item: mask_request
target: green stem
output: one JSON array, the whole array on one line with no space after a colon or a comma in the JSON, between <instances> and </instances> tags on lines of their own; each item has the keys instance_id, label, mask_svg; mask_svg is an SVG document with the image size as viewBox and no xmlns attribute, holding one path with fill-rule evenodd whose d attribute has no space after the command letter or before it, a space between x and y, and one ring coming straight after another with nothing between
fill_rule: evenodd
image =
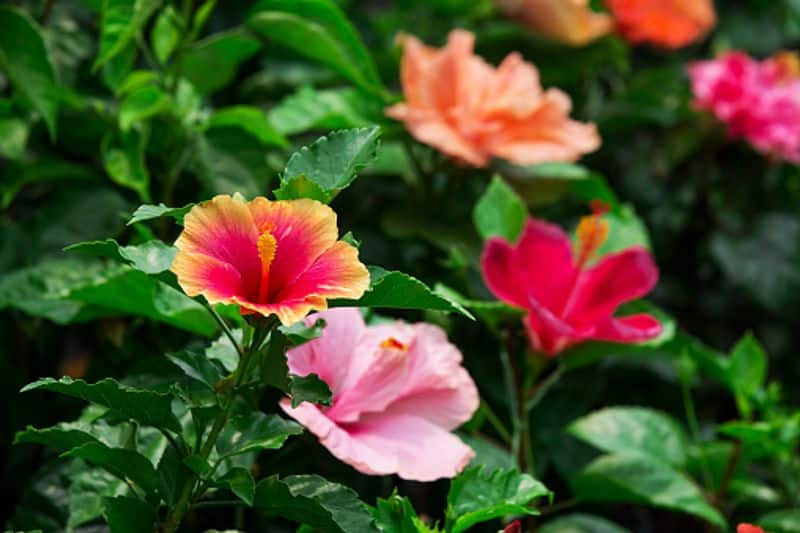
<instances>
[{"instance_id":1,"label":"green stem","mask_svg":"<svg viewBox=\"0 0 800 533\"><path fill-rule=\"evenodd\" d=\"M487 420L492 426L498 434L506 443L510 444L512 441L512 436L511 434L497 415L485 401L481 399L481 408Z\"/></svg>"},{"instance_id":2,"label":"green stem","mask_svg":"<svg viewBox=\"0 0 800 533\"><path fill-rule=\"evenodd\" d=\"M508 399L509 409L512 422L512 431L511 450L513 457L518 459L522 445L521 425L521 421L518 396L518 388L515 377L514 369L507 349L502 348L500 352L500 356Z\"/></svg>"},{"instance_id":3,"label":"green stem","mask_svg":"<svg viewBox=\"0 0 800 533\"><path fill-rule=\"evenodd\" d=\"M229 339L237 351L240 359L240 362L245 359L245 355L239 344L236 340L232 332L228 326L212 305L206 302L205 306L214 319L218 323L225 334Z\"/></svg>"},{"instance_id":4,"label":"green stem","mask_svg":"<svg viewBox=\"0 0 800 533\"><path fill-rule=\"evenodd\" d=\"M251 361L255 359L256 352L268 331L257 331L253 336L247 351L243 351L231 334L230 338L240 355L239 363L234 373L234 385L231 389L224 391L220 411L216 417L199 454L202 459L207 460L216 443L218 437L228 420L235 396L251 365ZM164 533L174 533L178 528L184 516L191 506L193 493L198 480L195 475L184 484L175 507L169 515L163 529ZM209 306L212 314L218 316L214 310ZM270 322L269 330L274 326L275 322ZM225 323L219 318L221 324Z\"/></svg>"},{"instance_id":5,"label":"green stem","mask_svg":"<svg viewBox=\"0 0 800 533\"><path fill-rule=\"evenodd\" d=\"M689 383L683 379L681 384L682 396L687 423L695 443L700 443L700 432L699 425ZM705 488L710 492L712 489L712 478L711 471L706 459L705 454L700 454L701 458L700 464Z\"/></svg>"}]
</instances>

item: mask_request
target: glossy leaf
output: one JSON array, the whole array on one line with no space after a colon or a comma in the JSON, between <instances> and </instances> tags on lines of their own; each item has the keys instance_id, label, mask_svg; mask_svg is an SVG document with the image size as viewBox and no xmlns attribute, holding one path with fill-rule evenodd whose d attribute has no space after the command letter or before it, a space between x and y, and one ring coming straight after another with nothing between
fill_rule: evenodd
<instances>
[{"instance_id":1,"label":"glossy leaf","mask_svg":"<svg viewBox=\"0 0 800 533\"><path fill-rule=\"evenodd\" d=\"M235 467L230 470L214 481L219 486L227 488L248 505L253 505L256 485L252 475L249 470L241 467Z\"/></svg>"},{"instance_id":2,"label":"glossy leaf","mask_svg":"<svg viewBox=\"0 0 800 533\"><path fill-rule=\"evenodd\" d=\"M195 43L186 53L183 59L183 74L200 94L210 94L228 85L236 75L239 66L253 56L260 49L260 44L257 39L241 29L237 28L225 32L217 33Z\"/></svg>"},{"instance_id":3,"label":"glossy leaf","mask_svg":"<svg viewBox=\"0 0 800 533\"><path fill-rule=\"evenodd\" d=\"M570 425L569 432L584 441L606 452L617 454L649 458L655 461L661 461L678 466L684 465L686 461L688 442L688 436L679 423L665 413L642 407L610 407L592 413L577 420Z\"/></svg>"},{"instance_id":4,"label":"glossy leaf","mask_svg":"<svg viewBox=\"0 0 800 533\"><path fill-rule=\"evenodd\" d=\"M136 451L124 448L112 448L98 442L90 442L66 452L63 456L79 458L103 468L123 480L127 479L139 486L148 494L156 494L158 490L158 477L152 463Z\"/></svg>"},{"instance_id":5,"label":"glossy leaf","mask_svg":"<svg viewBox=\"0 0 800 533\"><path fill-rule=\"evenodd\" d=\"M107 239L103 241L90 241L79 243L66 247L64 251L72 251L98 257L104 257L122 261L147 274L158 274L169 270L177 250L172 246L166 244L159 240L153 240L137 245L121 246L113 239Z\"/></svg>"},{"instance_id":6,"label":"glossy leaf","mask_svg":"<svg viewBox=\"0 0 800 533\"><path fill-rule=\"evenodd\" d=\"M168 95L157 86L153 85L145 85L131 92L121 101L119 112L119 126L122 131L128 131L135 123L144 121L156 115L169 111L173 105Z\"/></svg>"},{"instance_id":7,"label":"glossy leaf","mask_svg":"<svg viewBox=\"0 0 800 533\"><path fill-rule=\"evenodd\" d=\"M99 53L93 68L97 69L122 52L135 38L145 24L161 3L161 0L103 0L100 33Z\"/></svg>"},{"instance_id":8,"label":"glossy leaf","mask_svg":"<svg viewBox=\"0 0 800 533\"><path fill-rule=\"evenodd\" d=\"M763 348L752 334L747 334L733 347L729 361L729 368L731 384L737 400L742 416L749 417L751 410L751 401L754 396L762 387L766 378L767 370L767 356Z\"/></svg>"},{"instance_id":9,"label":"glossy leaf","mask_svg":"<svg viewBox=\"0 0 800 533\"><path fill-rule=\"evenodd\" d=\"M332 405L332 393L327 383L322 380L315 374L310 374L306 376L298 376L290 373L289 385L292 407L297 408L302 402L306 402L328 406Z\"/></svg>"},{"instance_id":10,"label":"glossy leaf","mask_svg":"<svg viewBox=\"0 0 800 533\"><path fill-rule=\"evenodd\" d=\"M127 225L167 216L171 217L181 224L184 216L195 204L191 204L181 207L168 207L161 203L157 205L151 205L147 204L139 206L128 221Z\"/></svg>"},{"instance_id":11,"label":"glossy leaf","mask_svg":"<svg viewBox=\"0 0 800 533\"><path fill-rule=\"evenodd\" d=\"M216 444L217 449L220 454L227 457L255 451L270 449L279 449L290 436L300 434L304 431L301 426L292 421L287 420L277 415L268 415L257 411L251 413L234 416L223 430Z\"/></svg>"},{"instance_id":12,"label":"glossy leaf","mask_svg":"<svg viewBox=\"0 0 800 533\"><path fill-rule=\"evenodd\" d=\"M532 505L538 498L551 496L551 492L541 483L529 475L519 473L516 469L504 470L490 470L484 467L470 467L452 481L447 499L448 505L447 516L448 532L457 533L468 530L478 523L509 515L534 515L539 513Z\"/></svg>"},{"instance_id":13,"label":"glossy leaf","mask_svg":"<svg viewBox=\"0 0 800 533\"><path fill-rule=\"evenodd\" d=\"M318 475L298 475L280 479L275 475L258 483L253 506L258 510L270 516L278 516L325 531L351 533L360 532L367 533L379 531L366 504L360 501L356 493L349 488L328 481Z\"/></svg>"},{"instance_id":14,"label":"glossy leaf","mask_svg":"<svg viewBox=\"0 0 800 533\"><path fill-rule=\"evenodd\" d=\"M223 373L219 365L214 361L202 353L198 353L190 350L185 350L178 352L165 354L166 356L173 364L179 368L190 378L205 385L211 391L216 391L215 385L223 378Z\"/></svg>"},{"instance_id":15,"label":"glossy leaf","mask_svg":"<svg viewBox=\"0 0 800 533\"><path fill-rule=\"evenodd\" d=\"M275 129L263 111L255 107L249 106L233 106L215 111L208 120L207 128L222 127L236 127L240 128L256 137L263 145L284 147L288 146L288 142L283 135Z\"/></svg>"},{"instance_id":16,"label":"glossy leaf","mask_svg":"<svg viewBox=\"0 0 800 533\"><path fill-rule=\"evenodd\" d=\"M25 429L16 433L14 441L15 444L26 443L30 443L41 444L62 450L67 450L78 447L89 442L98 442L98 439L90 433L91 428L84 424L74 423L61 423L54 426L39 429L29 426Z\"/></svg>"},{"instance_id":17,"label":"glossy leaf","mask_svg":"<svg viewBox=\"0 0 800 533\"><path fill-rule=\"evenodd\" d=\"M433 530L429 529L419 518L410 501L406 497L402 497L395 493L386 499L378 499L374 513L378 527L385 533L426 533Z\"/></svg>"},{"instance_id":18,"label":"glossy leaf","mask_svg":"<svg viewBox=\"0 0 800 533\"><path fill-rule=\"evenodd\" d=\"M121 133L118 142L104 143L102 155L104 167L112 181L122 186L136 191L142 201L149 201L149 186L150 176L146 165L145 152L147 137L145 133L135 130L130 130Z\"/></svg>"},{"instance_id":19,"label":"glossy leaf","mask_svg":"<svg viewBox=\"0 0 800 533\"><path fill-rule=\"evenodd\" d=\"M109 525L110 529L113 533L152 533L155 527L156 521L156 513L152 506L140 499L126 496L118 496L111 498L105 498L104 502L105 508L104 514Z\"/></svg>"},{"instance_id":20,"label":"glossy leaf","mask_svg":"<svg viewBox=\"0 0 800 533\"><path fill-rule=\"evenodd\" d=\"M522 230L528 214L526 206L513 190L500 178L495 176L473 209L473 221L481 237L485 240L493 236L500 236L512 243L516 241Z\"/></svg>"},{"instance_id":21,"label":"glossy leaf","mask_svg":"<svg viewBox=\"0 0 800 533\"><path fill-rule=\"evenodd\" d=\"M604 455L592 462L571 483L576 496L582 501L644 504L695 515L719 527L725 527L725 521L718 511L707 502L699 488L685 476L662 462L636 456Z\"/></svg>"},{"instance_id":22,"label":"glossy leaf","mask_svg":"<svg viewBox=\"0 0 800 533\"><path fill-rule=\"evenodd\" d=\"M177 433L181 432L181 427L171 408L172 399L169 395L123 385L110 377L93 384L63 376L60 380L49 378L43 378L25 386L21 392L26 392L34 390L47 390L74 397L112 409L121 415L146 425L169 429Z\"/></svg>"},{"instance_id":23,"label":"glossy leaf","mask_svg":"<svg viewBox=\"0 0 800 533\"><path fill-rule=\"evenodd\" d=\"M382 118L383 111L381 106L376 104L357 89L351 88L318 89L304 86L278 103L268 114L270 123L274 125L275 129L285 135L291 135L314 130L332 130L365 127L373 124Z\"/></svg>"},{"instance_id":24,"label":"glossy leaf","mask_svg":"<svg viewBox=\"0 0 800 533\"><path fill-rule=\"evenodd\" d=\"M784 509L773 511L760 518L757 523L771 533L796 533L800 532L800 509Z\"/></svg>"},{"instance_id":25,"label":"glossy leaf","mask_svg":"<svg viewBox=\"0 0 800 533\"><path fill-rule=\"evenodd\" d=\"M393 308L408 309L424 309L459 313L472 319L471 313L458 303L447 298L433 291L420 281L410 275L395 271L387 271L379 267L370 266L370 289L358 300L337 300L333 302L332 307L350 306L359 307Z\"/></svg>"},{"instance_id":26,"label":"glossy leaf","mask_svg":"<svg viewBox=\"0 0 800 533\"><path fill-rule=\"evenodd\" d=\"M281 177L281 187L274 192L278 199L289 199L302 197L304 182L309 182L322 193L321 201L330 202L338 192L349 186L356 177L358 171L375 159L379 143L380 128L375 127L336 131L318 139L312 145L302 148L290 158Z\"/></svg>"},{"instance_id":27,"label":"glossy leaf","mask_svg":"<svg viewBox=\"0 0 800 533\"><path fill-rule=\"evenodd\" d=\"M151 40L153 51L156 57L162 64L166 63L179 43L181 35L180 30L180 22L178 14L172 6L168 4L160 13L155 22L151 35Z\"/></svg>"}]
</instances>

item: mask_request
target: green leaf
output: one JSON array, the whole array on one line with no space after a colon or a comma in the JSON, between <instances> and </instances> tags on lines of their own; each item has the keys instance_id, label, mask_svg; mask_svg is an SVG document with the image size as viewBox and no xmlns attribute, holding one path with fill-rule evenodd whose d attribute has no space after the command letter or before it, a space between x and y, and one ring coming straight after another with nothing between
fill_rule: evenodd
<instances>
[{"instance_id":1,"label":"green leaf","mask_svg":"<svg viewBox=\"0 0 800 533\"><path fill-rule=\"evenodd\" d=\"M89 442L98 442L98 439L90 433L90 429L87 425L80 423L61 423L51 427L39 429L29 426L24 430L17 432L13 444L28 443L43 444L57 449L66 450L78 447Z\"/></svg>"},{"instance_id":2,"label":"green leaf","mask_svg":"<svg viewBox=\"0 0 800 533\"><path fill-rule=\"evenodd\" d=\"M89 384L82 380L74 380L68 377L64 377L59 380L51 378L43 378L24 386L21 392L43 389L74 397L112 409L121 415L146 425L169 429L177 433L181 432L181 426L171 409L172 398L168 395L122 385L113 379L107 378L93 384Z\"/></svg>"},{"instance_id":3,"label":"green leaf","mask_svg":"<svg viewBox=\"0 0 800 533\"><path fill-rule=\"evenodd\" d=\"M7 7L1 7L0 13L0 67L16 90L25 97L45 120L51 139L55 139L58 110L61 97L61 91L57 82L52 60L49 56L47 45L37 24L25 13L19 10Z\"/></svg>"},{"instance_id":4,"label":"green leaf","mask_svg":"<svg viewBox=\"0 0 800 533\"><path fill-rule=\"evenodd\" d=\"M632 207L628 205L622 205L617 209L607 213L602 217L608 224L608 233L606 241L595 251L598 257L624 250L633 246L641 246L647 249L651 248L649 236L646 225L636 214Z\"/></svg>"},{"instance_id":5,"label":"green leaf","mask_svg":"<svg viewBox=\"0 0 800 533\"><path fill-rule=\"evenodd\" d=\"M272 476L260 482L257 486L253 506L258 510L270 516L280 516L293 521L326 531L350 533L366 533L378 531L368 506L359 500L357 494L347 487L330 482L319 476L313 475L288 476L281 480L276 476Z\"/></svg>"},{"instance_id":6,"label":"green leaf","mask_svg":"<svg viewBox=\"0 0 800 533\"><path fill-rule=\"evenodd\" d=\"M182 207L168 207L162 203L155 205L151 205L147 204L139 206L128 221L126 225L131 225L138 222L142 222L166 216L173 217L179 224L183 224L183 216L196 204L188 204Z\"/></svg>"},{"instance_id":7,"label":"green leaf","mask_svg":"<svg viewBox=\"0 0 800 533\"><path fill-rule=\"evenodd\" d=\"M207 128L224 127L237 127L249 133L258 139L264 145L271 146L288 147L288 142L284 136L275 129L263 111L255 107L242 105L219 109L212 114L207 124Z\"/></svg>"},{"instance_id":8,"label":"green leaf","mask_svg":"<svg viewBox=\"0 0 800 533\"><path fill-rule=\"evenodd\" d=\"M303 428L294 422L285 419L277 415L269 415L259 412L253 412L232 417L221 433L216 445L217 449L221 455L227 457L255 451L270 449L279 449L290 436L303 433Z\"/></svg>"},{"instance_id":9,"label":"green leaf","mask_svg":"<svg viewBox=\"0 0 800 533\"><path fill-rule=\"evenodd\" d=\"M234 78L240 65L257 53L260 48L260 42L240 27L227 31L214 34L194 44L186 53L183 59L183 74L192 84L199 93L204 95L212 93L228 85Z\"/></svg>"},{"instance_id":10,"label":"green leaf","mask_svg":"<svg viewBox=\"0 0 800 533\"><path fill-rule=\"evenodd\" d=\"M767 372L767 356L762 346L752 334L748 332L733 348L729 361L729 368L731 385L741 412L744 417L749 418L751 411L751 401L756 394L763 386Z\"/></svg>"},{"instance_id":11,"label":"green leaf","mask_svg":"<svg viewBox=\"0 0 800 533\"><path fill-rule=\"evenodd\" d=\"M481 237L485 240L493 236L500 236L512 243L516 241L522 230L528 214L527 209L523 202L511 188L499 177L495 175L486 190L475 206L473 213L473 221Z\"/></svg>"},{"instance_id":12,"label":"green leaf","mask_svg":"<svg viewBox=\"0 0 800 533\"><path fill-rule=\"evenodd\" d=\"M290 326L279 326L278 329L286 338L290 346L295 347L317 338L321 336L326 325L325 319L319 318L310 326L303 321L300 321Z\"/></svg>"},{"instance_id":13,"label":"green leaf","mask_svg":"<svg viewBox=\"0 0 800 533\"><path fill-rule=\"evenodd\" d=\"M466 434L459 434L459 438L474 451L475 455L469 464L471 467L482 466L489 471L500 469L506 470L515 468L517 463L515 459L507 449L479 435L474 436Z\"/></svg>"},{"instance_id":14,"label":"green leaf","mask_svg":"<svg viewBox=\"0 0 800 533\"><path fill-rule=\"evenodd\" d=\"M272 169L268 166L263 145L253 135L240 128L230 126L207 129L198 137L193 165L210 194L225 194L235 191L249 198L263 195L273 173Z\"/></svg>"},{"instance_id":15,"label":"green leaf","mask_svg":"<svg viewBox=\"0 0 800 533\"><path fill-rule=\"evenodd\" d=\"M160 88L154 85L145 85L129 93L121 102L119 112L119 127L124 132L129 130L136 123L141 122L153 116L169 111L172 107L172 102L170 97Z\"/></svg>"},{"instance_id":16,"label":"green leaf","mask_svg":"<svg viewBox=\"0 0 800 533\"><path fill-rule=\"evenodd\" d=\"M333 199L338 192L350 185L355 178L358 171L375 159L379 144L380 128L374 127L335 131L318 139L311 146L304 147L291 156L281 177L281 187L274 192L278 199L290 199L299 197L297 187L293 182L301 178L317 186L323 194L323 199L326 203Z\"/></svg>"},{"instance_id":17,"label":"green leaf","mask_svg":"<svg viewBox=\"0 0 800 533\"><path fill-rule=\"evenodd\" d=\"M370 266L370 288L359 300L335 300L331 303L331 307L365 307L415 309L423 309L459 313L472 319L471 313L458 303L433 291L423 283L410 275L395 271L387 271L377 266Z\"/></svg>"},{"instance_id":18,"label":"green leaf","mask_svg":"<svg viewBox=\"0 0 800 533\"><path fill-rule=\"evenodd\" d=\"M582 440L606 452L647 458L657 461L661 461L677 466L684 466L687 458L688 436L679 423L665 413L642 407L610 407L592 413L577 420L570 425L569 432Z\"/></svg>"},{"instance_id":19,"label":"green leaf","mask_svg":"<svg viewBox=\"0 0 800 533\"><path fill-rule=\"evenodd\" d=\"M142 201L149 201L149 173L146 166L145 153L147 142L147 135L134 129L120 133L119 143L103 142L102 153L104 167L110 178L116 183L137 192Z\"/></svg>"},{"instance_id":20,"label":"green leaf","mask_svg":"<svg viewBox=\"0 0 800 533\"><path fill-rule=\"evenodd\" d=\"M292 135L313 130L321 130L328 131L369 126L381 120L383 116L382 105L364 96L363 92L353 88L318 89L308 86L303 86L296 92L285 98L268 112L269 122L283 135Z\"/></svg>"},{"instance_id":21,"label":"green leaf","mask_svg":"<svg viewBox=\"0 0 800 533\"><path fill-rule=\"evenodd\" d=\"M153 51L157 59L160 63L165 64L179 43L181 35L180 28L181 23L178 14L172 6L168 4L161 12L157 18L151 34L151 40Z\"/></svg>"},{"instance_id":22,"label":"green leaf","mask_svg":"<svg viewBox=\"0 0 800 533\"><path fill-rule=\"evenodd\" d=\"M378 499L374 513L377 525L383 533L426 533L433 530L428 528L419 518L410 501L406 497L402 497L395 493L386 499Z\"/></svg>"},{"instance_id":23,"label":"green leaf","mask_svg":"<svg viewBox=\"0 0 800 533\"><path fill-rule=\"evenodd\" d=\"M234 467L214 482L219 486L227 488L249 506L253 505L255 494L255 481L250 471L241 467Z\"/></svg>"},{"instance_id":24,"label":"green leaf","mask_svg":"<svg viewBox=\"0 0 800 533\"><path fill-rule=\"evenodd\" d=\"M192 477L193 473L184 463L181 456L177 451L174 446L170 445L166 447L162 456L158 463L157 474L160 494L169 508L173 508L179 499L182 490L184 486Z\"/></svg>"},{"instance_id":25,"label":"green leaf","mask_svg":"<svg viewBox=\"0 0 800 533\"><path fill-rule=\"evenodd\" d=\"M148 494L157 494L158 488L158 477L151 462L136 451L124 448L111 448L99 442L90 442L66 452L62 456L79 458L103 468L114 475L121 479L131 481L140 487Z\"/></svg>"},{"instance_id":26,"label":"green leaf","mask_svg":"<svg viewBox=\"0 0 800 533\"><path fill-rule=\"evenodd\" d=\"M377 70L355 29L332 0L261 0L251 10L251 14L247 21L249 27L268 38L292 49L300 54L322 63L368 92L382 97L384 91Z\"/></svg>"},{"instance_id":27,"label":"green leaf","mask_svg":"<svg viewBox=\"0 0 800 533\"><path fill-rule=\"evenodd\" d=\"M215 385L224 377L221 368L214 361L210 359L203 353L199 353L189 350L184 350L180 352L170 353L166 354L166 358L183 371L190 378L203 384L211 391L215 391Z\"/></svg>"},{"instance_id":28,"label":"green leaf","mask_svg":"<svg viewBox=\"0 0 800 533\"><path fill-rule=\"evenodd\" d=\"M604 518L594 515L582 513L574 513L556 518L545 523L538 530L539 533L630 533L628 530Z\"/></svg>"},{"instance_id":29,"label":"green leaf","mask_svg":"<svg viewBox=\"0 0 800 533\"><path fill-rule=\"evenodd\" d=\"M175 247L166 244L159 240L153 240L137 245L121 246L113 239L108 239L101 241L88 241L74 244L63 249L67 251L72 251L97 257L104 257L122 261L147 274L158 274L169 270L177 250Z\"/></svg>"},{"instance_id":30,"label":"green leaf","mask_svg":"<svg viewBox=\"0 0 800 533\"><path fill-rule=\"evenodd\" d=\"M149 86L157 82L159 76L157 72L150 70L136 70L127 75L127 76L114 91L117 96L122 96L127 95L144 87Z\"/></svg>"},{"instance_id":31,"label":"green leaf","mask_svg":"<svg viewBox=\"0 0 800 533\"><path fill-rule=\"evenodd\" d=\"M541 497L550 497L552 493L541 483L529 475L520 473L515 469L505 470L499 469L491 471L481 466L479 467L469 467L452 481L448 495L447 522L452 525L447 530L452 533L458 533L468 530L476 524L508 515L532 515L539 513L531 507L533 501Z\"/></svg>"},{"instance_id":32,"label":"green leaf","mask_svg":"<svg viewBox=\"0 0 800 533\"><path fill-rule=\"evenodd\" d=\"M125 496L118 496L116 497L108 497L104 499L105 510L104 514L108 523L112 533L153 533L156 523L156 513L152 506L145 502L136 498Z\"/></svg>"},{"instance_id":33,"label":"green leaf","mask_svg":"<svg viewBox=\"0 0 800 533\"><path fill-rule=\"evenodd\" d=\"M0 116L0 157L14 160L22 157L27 143L29 132L29 127L27 122L21 118L13 116Z\"/></svg>"},{"instance_id":34,"label":"green leaf","mask_svg":"<svg viewBox=\"0 0 800 533\"><path fill-rule=\"evenodd\" d=\"M100 28L100 39L98 56L92 69L97 69L126 49L161 3L161 0L103 0L102 12Z\"/></svg>"},{"instance_id":35,"label":"green leaf","mask_svg":"<svg viewBox=\"0 0 800 533\"><path fill-rule=\"evenodd\" d=\"M628 503L649 505L694 515L720 527L725 527L725 520L716 509L710 506L699 489L690 479L666 464L642 457L610 455L600 457L588 465L572 482L573 490L578 499L590 502Z\"/></svg>"},{"instance_id":36,"label":"green leaf","mask_svg":"<svg viewBox=\"0 0 800 533\"><path fill-rule=\"evenodd\" d=\"M290 373L290 394L293 408L297 407L303 402L308 402L328 406L332 405L332 393L327 383L322 380L315 374L309 374L305 376L298 376Z\"/></svg>"},{"instance_id":37,"label":"green leaf","mask_svg":"<svg viewBox=\"0 0 800 533\"><path fill-rule=\"evenodd\" d=\"M767 531L771 533L800 533L800 509L784 509L773 511L760 518L757 523Z\"/></svg>"}]
</instances>

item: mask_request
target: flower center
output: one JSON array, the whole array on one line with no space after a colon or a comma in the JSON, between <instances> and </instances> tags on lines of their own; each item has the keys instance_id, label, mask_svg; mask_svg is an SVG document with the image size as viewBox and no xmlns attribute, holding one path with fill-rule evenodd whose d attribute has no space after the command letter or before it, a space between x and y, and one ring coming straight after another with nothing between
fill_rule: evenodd
<instances>
[{"instance_id":1,"label":"flower center","mask_svg":"<svg viewBox=\"0 0 800 533\"><path fill-rule=\"evenodd\" d=\"M389 337L381 342L380 347L386 349L393 349L405 352L408 350L408 347L393 337Z\"/></svg>"},{"instance_id":2,"label":"flower center","mask_svg":"<svg viewBox=\"0 0 800 533\"><path fill-rule=\"evenodd\" d=\"M266 303L269 290L269 276L271 265L275 257L277 246L277 241L270 231L274 228L268 224L264 224L260 229L262 232L257 241L258 253L261 264L261 277L259 281L257 302Z\"/></svg>"},{"instance_id":3,"label":"flower center","mask_svg":"<svg viewBox=\"0 0 800 533\"><path fill-rule=\"evenodd\" d=\"M608 236L609 225L607 221L602 218L605 213L609 211L609 206L603 202L595 200L589 203L593 212L592 214L581 218L576 232L577 236L576 251L575 249L576 263L578 268L583 267L586 263L604 243Z\"/></svg>"}]
</instances>

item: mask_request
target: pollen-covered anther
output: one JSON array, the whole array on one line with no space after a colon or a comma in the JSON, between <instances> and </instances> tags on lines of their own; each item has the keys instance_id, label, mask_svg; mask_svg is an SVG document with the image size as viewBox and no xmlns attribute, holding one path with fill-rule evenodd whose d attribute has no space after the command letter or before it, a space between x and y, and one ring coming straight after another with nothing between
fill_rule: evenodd
<instances>
[{"instance_id":1,"label":"pollen-covered anther","mask_svg":"<svg viewBox=\"0 0 800 533\"><path fill-rule=\"evenodd\" d=\"M408 346L407 346L393 337L389 337L382 341L379 347L386 349L392 349L402 351L408 351Z\"/></svg>"}]
</instances>

